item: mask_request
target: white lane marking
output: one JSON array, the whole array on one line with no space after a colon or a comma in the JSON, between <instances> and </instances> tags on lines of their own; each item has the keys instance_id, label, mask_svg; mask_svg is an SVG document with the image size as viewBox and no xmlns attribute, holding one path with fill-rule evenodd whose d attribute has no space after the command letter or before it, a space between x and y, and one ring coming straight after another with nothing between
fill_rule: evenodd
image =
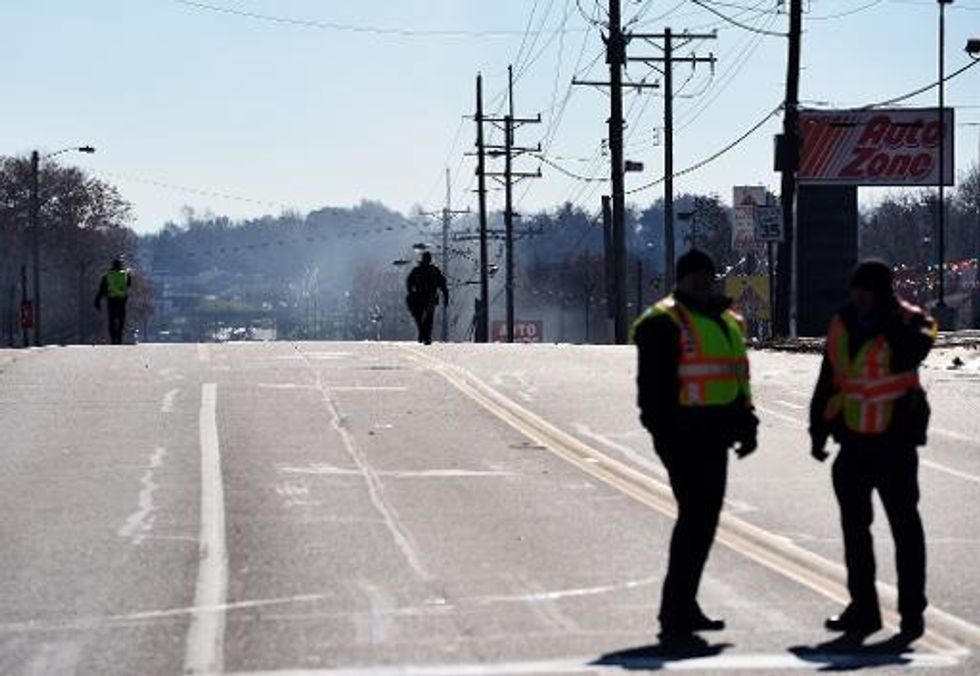
<instances>
[{"instance_id":1,"label":"white lane marking","mask_svg":"<svg viewBox=\"0 0 980 676\"><path fill-rule=\"evenodd\" d=\"M410 389L406 386L330 386L325 388L331 392L402 392ZM263 389L284 390L319 390L318 386L306 385L301 385L293 383L260 383L256 386Z\"/></svg>"},{"instance_id":2,"label":"white lane marking","mask_svg":"<svg viewBox=\"0 0 980 676\"><path fill-rule=\"evenodd\" d=\"M155 519L153 513L156 509L153 499L153 495L159 486L154 480L155 470L162 466L166 451L165 447L158 447L150 457L148 467L141 478L141 489L138 496L138 509L128 517L125 523L116 533L121 537L130 539L133 545L140 545L146 538L153 527Z\"/></svg>"},{"instance_id":3,"label":"white lane marking","mask_svg":"<svg viewBox=\"0 0 980 676\"><path fill-rule=\"evenodd\" d=\"M328 361L341 360L353 357L353 353L335 352L306 352L296 355L282 355L270 358L274 360L285 361Z\"/></svg>"},{"instance_id":4,"label":"white lane marking","mask_svg":"<svg viewBox=\"0 0 980 676\"><path fill-rule=\"evenodd\" d=\"M382 517L394 541L410 566L421 579L426 580L432 579L418 555L416 546L401 521L395 508L387 502L384 496L384 486L378 474L359 450L335 402L330 396L328 387L323 383L320 372L316 371L317 386L320 390L322 399L331 416L330 424L340 437L349 457L360 472L367 486L369 498L376 509Z\"/></svg>"},{"instance_id":5,"label":"white lane marking","mask_svg":"<svg viewBox=\"0 0 980 676\"><path fill-rule=\"evenodd\" d=\"M936 462L920 456L920 464L930 469L974 483L980 484L980 477ZM807 429L807 425L803 421L757 405L755 409L764 414L779 418L799 428ZM951 438L961 441L968 441L972 443L977 443L972 438L938 429L930 429L928 433Z\"/></svg>"},{"instance_id":6,"label":"white lane marking","mask_svg":"<svg viewBox=\"0 0 980 676\"><path fill-rule=\"evenodd\" d=\"M968 481L975 483L980 484L980 477L946 466L928 459L924 459L920 458L920 464L931 469Z\"/></svg>"},{"instance_id":7,"label":"white lane marking","mask_svg":"<svg viewBox=\"0 0 980 676\"><path fill-rule=\"evenodd\" d=\"M630 447L615 441L607 435L603 435L593 431L586 425L581 423L573 423L573 429L581 436L592 439L610 448L619 452L633 462L663 479L668 478L668 473L662 465ZM728 507L727 511L731 513L745 513L757 511L757 507L743 501L725 498L725 503Z\"/></svg>"},{"instance_id":8,"label":"white lane marking","mask_svg":"<svg viewBox=\"0 0 980 676\"><path fill-rule=\"evenodd\" d=\"M513 472L502 470L471 470L452 468L448 469L408 470L376 470L375 473L379 476L397 478L475 478L512 477L517 475ZM299 467L293 466L277 466L279 472L289 474L318 475L327 476L360 476L361 472L356 469L338 467L324 463L312 463L306 466Z\"/></svg>"},{"instance_id":9,"label":"white lane marking","mask_svg":"<svg viewBox=\"0 0 980 676\"><path fill-rule=\"evenodd\" d=\"M786 400L781 399L777 399L773 402L781 405L791 409L798 410L805 410L809 407L797 403Z\"/></svg>"},{"instance_id":10,"label":"white lane marking","mask_svg":"<svg viewBox=\"0 0 980 676\"><path fill-rule=\"evenodd\" d=\"M410 388L406 386L331 386L326 389L332 392L401 392L406 391Z\"/></svg>"},{"instance_id":11,"label":"white lane marking","mask_svg":"<svg viewBox=\"0 0 980 676\"><path fill-rule=\"evenodd\" d=\"M198 574L191 620L187 631L184 665L184 674L219 674L223 672L223 645L228 576L228 558L226 543L224 501L216 406L217 402L217 387L215 383L204 383L202 389L199 428L201 452L201 497L200 514L201 524Z\"/></svg>"},{"instance_id":12,"label":"white lane marking","mask_svg":"<svg viewBox=\"0 0 980 676\"><path fill-rule=\"evenodd\" d=\"M756 403L755 407L757 411L767 416L775 418L791 424L798 427L801 426L805 427L804 423L795 417L766 407L761 406Z\"/></svg>"},{"instance_id":13,"label":"white lane marking","mask_svg":"<svg viewBox=\"0 0 980 676\"><path fill-rule=\"evenodd\" d=\"M566 659L517 662L459 664L449 665L416 665L356 668L320 669L291 669L232 673L227 676L402 676L409 674L416 676L506 676L621 673L625 671L653 671L658 670L708 673L715 671L772 671L799 670L816 672L849 668L855 669L863 667L937 668L958 666L960 660L956 655L907 652L900 655L890 654L856 653L812 654L805 658L787 653L722 654L704 657L675 657L663 656L611 658L607 664L598 664L596 658Z\"/></svg>"},{"instance_id":14,"label":"white lane marking","mask_svg":"<svg viewBox=\"0 0 980 676\"><path fill-rule=\"evenodd\" d=\"M210 606L189 606L103 616L93 616L53 622L34 620L23 622L0 624L0 633L25 632L45 632L75 629L96 629L118 625L189 616L193 616L203 612L220 612L251 609L302 603L312 603L336 598L336 594L305 594L285 597L262 599L256 599Z\"/></svg>"},{"instance_id":15,"label":"white lane marking","mask_svg":"<svg viewBox=\"0 0 980 676\"><path fill-rule=\"evenodd\" d=\"M980 438L970 436L941 428L930 427L927 433L947 438L953 440L974 445L980 445Z\"/></svg>"},{"instance_id":16,"label":"white lane marking","mask_svg":"<svg viewBox=\"0 0 980 676\"><path fill-rule=\"evenodd\" d=\"M572 426L575 431L579 435L598 442L609 448L617 451L636 464L662 478L667 478L667 471L660 463L624 444L619 443L607 436L591 430L588 426L582 423L573 423Z\"/></svg>"},{"instance_id":17,"label":"white lane marking","mask_svg":"<svg viewBox=\"0 0 980 676\"><path fill-rule=\"evenodd\" d=\"M161 404L160 411L161 413L166 414L172 413L174 409L175 400L180 391L180 388L174 388L166 393Z\"/></svg>"},{"instance_id":18,"label":"white lane marking","mask_svg":"<svg viewBox=\"0 0 980 676\"><path fill-rule=\"evenodd\" d=\"M651 577L643 579L611 584L588 587L536 592L516 595L490 595L458 600L456 604L473 603L479 605L486 605L502 603L523 603L550 602L558 600L607 594L620 592L660 583L662 578L658 577Z\"/></svg>"}]
</instances>

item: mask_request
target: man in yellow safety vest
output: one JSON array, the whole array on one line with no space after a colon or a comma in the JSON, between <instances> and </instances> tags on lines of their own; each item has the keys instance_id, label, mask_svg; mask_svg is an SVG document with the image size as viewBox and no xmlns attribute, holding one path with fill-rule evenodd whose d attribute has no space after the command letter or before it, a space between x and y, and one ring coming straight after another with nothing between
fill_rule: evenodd
<instances>
[{"instance_id":1,"label":"man in yellow safety vest","mask_svg":"<svg viewBox=\"0 0 980 676\"><path fill-rule=\"evenodd\" d=\"M715 264L706 253L692 249L677 260L677 290L648 309L634 324L633 338L638 350L638 402L644 427L652 434L656 452L666 468L678 506L678 515L671 539L668 569L664 579L659 616L662 640L675 640L700 631L724 629L724 621L707 617L697 602L698 588L714 537L723 503L727 476L728 451L733 448L741 459L755 450L758 421L753 412L747 352L741 317L730 309L731 301L715 292Z\"/></svg>"},{"instance_id":2,"label":"man in yellow safety vest","mask_svg":"<svg viewBox=\"0 0 980 676\"><path fill-rule=\"evenodd\" d=\"M97 295L95 299L95 308L101 312L101 302L103 298L107 298L109 332L111 345L122 344L125 323L128 294L132 281L130 272L125 268L121 259L117 258L112 261L111 266L102 277Z\"/></svg>"},{"instance_id":3,"label":"man in yellow safety vest","mask_svg":"<svg viewBox=\"0 0 980 676\"><path fill-rule=\"evenodd\" d=\"M831 319L821 371L812 400L810 413L811 455L822 463L829 455L824 449L830 435L841 445L832 469L833 483L840 509L850 603L842 613L826 620L826 627L859 642L882 627L875 581L875 562L870 528L873 519L872 492L877 490L883 504L895 541L901 623L898 641L908 644L924 633L923 612L928 604L925 595L925 540L917 504L919 499L917 446L925 444L930 409L918 379L918 368L929 352L936 336L936 322L922 310L896 297L891 268L880 260L865 260L856 269L851 280L851 300Z\"/></svg>"}]
</instances>

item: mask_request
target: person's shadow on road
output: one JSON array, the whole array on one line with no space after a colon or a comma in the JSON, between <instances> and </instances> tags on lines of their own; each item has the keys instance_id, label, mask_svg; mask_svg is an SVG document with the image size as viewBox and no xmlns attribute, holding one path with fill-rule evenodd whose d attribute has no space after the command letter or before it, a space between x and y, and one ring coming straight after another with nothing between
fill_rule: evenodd
<instances>
[{"instance_id":1,"label":"person's shadow on road","mask_svg":"<svg viewBox=\"0 0 980 676\"><path fill-rule=\"evenodd\" d=\"M790 652L800 659L820 666L819 671L852 671L862 669L909 665L912 661L907 655L915 650L899 635L877 642L866 644L845 635L813 646L796 646L789 648Z\"/></svg>"},{"instance_id":2,"label":"person's shadow on road","mask_svg":"<svg viewBox=\"0 0 980 676\"><path fill-rule=\"evenodd\" d=\"M605 654L590 664L590 666L617 666L627 671L649 671L663 669L673 663L693 659L717 656L732 645L727 643L712 644L697 635L663 641L655 644L627 649Z\"/></svg>"}]
</instances>

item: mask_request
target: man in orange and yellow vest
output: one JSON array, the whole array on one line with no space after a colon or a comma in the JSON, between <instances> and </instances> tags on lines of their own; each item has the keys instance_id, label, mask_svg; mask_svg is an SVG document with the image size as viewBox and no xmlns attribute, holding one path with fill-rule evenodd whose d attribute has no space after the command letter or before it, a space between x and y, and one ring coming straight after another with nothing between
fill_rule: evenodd
<instances>
[{"instance_id":1,"label":"man in orange and yellow vest","mask_svg":"<svg viewBox=\"0 0 980 676\"><path fill-rule=\"evenodd\" d=\"M644 427L652 434L656 452L666 467L679 512L671 537L668 569L664 580L659 615L662 639L682 638L697 632L724 629L724 620L708 618L697 603L698 588L718 524L726 487L728 454L733 447L740 459L755 451L758 421L753 412L748 360L742 319L730 309L731 300L716 293L714 261L704 252L692 249L677 260L677 289L647 310L634 324L633 338L638 350L638 403Z\"/></svg>"},{"instance_id":2,"label":"man in orange and yellow vest","mask_svg":"<svg viewBox=\"0 0 980 676\"><path fill-rule=\"evenodd\" d=\"M925 444L930 410L918 378L918 368L929 352L936 336L936 322L921 309L896 297L891 268L881 260L865 260L856 269L851 280L851 299L831 321L820 376L811 402L810 427L813 457L822 462L830 455L823 449L831 435L841 446L833 465L833 483L840 509L850 602L842 613L826 620L826 627L859 641L881 628L881 617L875 585L875 561L870 527L873 519L872 492L878 490L895 542L901 624L900 641L909 644L924 633L923 613L927 604L925 593L925 538L917 504L919 499L917 446Z\"/></svg>"}]
</instances>

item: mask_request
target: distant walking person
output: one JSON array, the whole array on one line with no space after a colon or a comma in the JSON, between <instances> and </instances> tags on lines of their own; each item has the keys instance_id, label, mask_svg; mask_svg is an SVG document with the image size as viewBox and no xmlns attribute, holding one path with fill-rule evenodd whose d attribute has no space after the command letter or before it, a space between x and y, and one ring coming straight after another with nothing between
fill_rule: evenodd
<instances>
[{"instance_id":1,"label":"distant walking person","mask_svg":"<svg viewBox=\"0 0 980 676\"><path fill-rule=\"evenodd\" d=\"M917 446L925 444L929 413L928 403L919 382L918 369L934 344L937 323L921 309L896 297L891 269L881 260L866 260L857 267L851 280L851 299L830 322L821 371L811 403L810 424L813 457L822 462L830 455L823 449L830 435L841 445L832 469L833 483L840 509L850 603L841 614L827 619L826 628L860 640L881 628L871 527L873 516L872 492L877 490L884 507L895 543L901 625L898 639L907 644L924 634L926 559L924 532L917 505L919 499Z\"/></svg>"},{"instance_id":2,"label":"distant walking person","mask_svg":"<svg viewBox=\"0 0 980 676\"><path fill-rule=\"evenodd\" d=\"M692 249L677 260L677 289L645 312L634 324L633 337L638 349L638 403L644 427L652 434L656 451L665 466L678 507L678 517L671 537L668 570L664 581L659 616L662 640L683 640L698 631L724 629L724 620L708 618L697 603L698 586L713 542L725 494L729 450L733 448L740 459L755 451L758 421L753 411L748 358L741 318L730 309L731 300L715 292L715 264L706 253Z\"/></svg>"},{"instance_id":3,"label":"distant walking person","mask_svg":"<svg viewBox=\"0 0 980 676\"><path fill-rule=\"evenodd\" d=\"M407 279L407 304L418 328L418 342L427 345L431 344L435 309L439 302L439 293L442 293L444 305L448 309L449 299L447 283L443 274L438 267L432 265L432 254L426 251L422 256L421 261L410 273Z\"/></svg>"},{"instance_id":4,"label":"distant walking person","mask_svg":"<svg viewBox=\"0 0 980 676\"><path fill-rule=\"evenodd\" d=\"M122 343L126 317L126 309L129 291L132 281L130 271L125 269L121 258L117 258L112 261L111 266L102 277L97 295L95 299L95 308L100 311L103 297L107 299L109 335L111 344L117 345Z\"/></svg>"}]
</instances>

